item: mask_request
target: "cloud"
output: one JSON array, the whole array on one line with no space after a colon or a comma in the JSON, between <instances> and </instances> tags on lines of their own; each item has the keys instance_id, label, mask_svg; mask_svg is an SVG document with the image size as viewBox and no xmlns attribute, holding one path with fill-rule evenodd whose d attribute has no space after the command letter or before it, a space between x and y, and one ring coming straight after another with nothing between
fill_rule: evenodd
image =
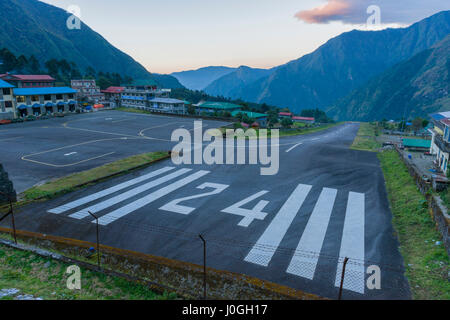
<instances>
[{"instance_id":1,"label":"cloud","mask_svg":"<svg viewBox=\"0 0 450 320\"><path fill-rule=\"evenodd\" d=\"M300 20L312 24L317 23L321 24L336 21L340 21L347 24L360 24L365 23L370 15L367 12L368 7L372 5L378 6L381 11L381 20L382 24L390 24L394 23L405 24L409 24L420 20L426 17L443 10L450 10L450 5L448 0L410 0L406 1L396 0L326 0L325 4L311 9L298 12L295 16Z\"/></svg>"}]
</instances>

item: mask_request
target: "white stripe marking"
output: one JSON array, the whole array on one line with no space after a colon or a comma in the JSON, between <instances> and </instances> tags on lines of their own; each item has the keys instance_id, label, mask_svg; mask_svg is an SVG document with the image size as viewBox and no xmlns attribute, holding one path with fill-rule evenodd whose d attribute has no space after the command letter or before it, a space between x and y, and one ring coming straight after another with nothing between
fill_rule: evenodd
<instances>
[{"instance_id":1,"label":"white stripe marking","mask_svg":"<svg viewBox=\"0 0 450 320\"><path fill-rule=\"evenodd\" d=\"M313 254L312 252L320 253L322 248L326 233L337 194L337 190L335 189L324 188L313 211L293 257L286 272L292 274L312 280L314 276L319 257L318 254Z\"/></svg>"},{"instance_id":2,"label":"white stripe marking","mask_svg":"<svg viewBox=\"0 0 450 320\"><path fill-rule=\"evenodd\" d=\"M350 192L349 195L340 252L339 255L341 258L338 264L335 284L338 288L340 286L343 264L343 258L348 257L350 260L346 267L344 283L344 288L358 293L364 294L365 288L365 267L363 262L365 257L365 237L364 233L365 211L365 194ZM352 263L351 259L357 260Z\"/></svg>"},{"instance_id":3,"label":"white stripe marking","mask_svg":"<svg viewBox=\"0 0 450 320\"><path fill-rule=\"evenodd\" d=\"M304 202L312 187L312 186L300 184L291 195L277 214L263 234L244 260L248 262L264 266L268 266L279 245L284 237L287 231Z\"/></svg>"},{"instance_id":4,"label":"white stripe marking","mask_svg":"<svg viewBox=\"0 0 450 320\"><path fill-rule=\"evenodd\" d=\"M90 215L89 211L92 213L96 213L101 211L114 205L140 194L150 189L158 186L162 184L178 177L192 170L190 169L182 169L175 172L135 188L128 191L120 194L114 197L97 204L81 210L69 216L72 218L78 219L82 219Z\"/></svg>"},{"instance_id":5,"label":"white stripe marking","mask_svg":"<svg viewBox=\"0 0 450 320\"><path fill-rule=\"evenodd\" d=\"M65 156L69 156L77 154L77 152L73 152L69 153L63 155Z\"/></svg>"},{"instance_id":6,"label":"white stripe marking","mask_svg":"<svg viewBox=\"0 0 450 320\"><path fill-rule=\"evenodd\" d=\"M288 153L297 147L303 144L304 143L299 143L295 145L287 150L286 153Z\"/></svg>"},{"instance_id":7,"label":"white stripe marking","mask_svg":"<svg viewBox=\"0 0 450 320\"><path fill-rule=\"evenodd\" d=\"M160 169L135 179L130 180L120 184L99 192L91 195L69 203L61 206L54 209L48 210L49 213L60 214L80 206L85 204L99 199L108 195L116 192L154 177L167 172L174 169L174 167L167 167Z\"/></svg>"},{"instance_id":8,"label":"white stripe marking","mask_svg":"<svg viewBox=\"0 0 450 320\"><path fill-rule=\"evenodd\" d=\"M186 185L210 173L209 171L205 171L201 170L187 177L169 185L154 192L144 197L101 217L98 221L100 225L107 225L124 216L143 207L176 190L181 188ZM92 222L95 223L95 221Z\"/></svg>"}]
</instances>

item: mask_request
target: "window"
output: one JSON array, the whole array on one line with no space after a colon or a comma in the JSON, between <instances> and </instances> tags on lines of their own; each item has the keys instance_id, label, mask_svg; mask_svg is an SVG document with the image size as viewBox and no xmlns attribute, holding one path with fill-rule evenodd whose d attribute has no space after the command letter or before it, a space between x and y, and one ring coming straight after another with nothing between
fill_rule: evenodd
<instances>
[{"instance_id":1,"label":"window","mask_svg":"<svg viewBox=\"0 0 450 320\"><path fill-rule=\"evenodd\" d=\"M13 106L11 101L5 101L5 108L12 108Z\"/></svg>"},{"instance_id":2,"label":"window","mask_svg":"<svg viewBox=\"0 0 450 320\"><path fill-rule=\"evenodd\" d=\"M56 97L57 100L62 100L63 99L63 95L61 94L57 94Z\"/></svg>"},{"instance_id":3,"label":"window","mask_svg":"<svg viewBox=\"0 0 450 320\"><path fill-rule=\"evenodd\" d=\"M26 100L24 96L17 96L16 99L17 102L20 103L25 103Z\"/></svg>"},{"instance_id":4,"label":"window","mask_svg":"<svg viewBox=\"0 0 450 320\"><path fill-rule=\"evenodd\" d=\"M34 96L31 96L31 101L36 102L40 101L39 100L39 96L36 95L32 95Z\"/></svg>"},{"instance_id":5,"label":"window","mask_svg":"<svg viewBox=\"0 0 450 320\"><path fill-rule=\"evenodd\" d=\"M3 88L2 92L3 90L3 95L10 95L11 94L11 90L8 88Z\"/></svg>"},{"instance_id":6,"label":"window","mask_svg":"<svg viewBox=\"0 0 450 320\"><path fill-rule=\"evenodd\" d=\"M51 95L44 95L44 100L46 101L50 101L51 99Z\"/></svg>"},{"instance_id":7,"label":"window","mask_svg":"<svg viewBox=\"0 0 450 320\"><path fill-rule=\"evenodd\" d=\"M71 99L75 98L74 97L74 94L68 94L68 98Z\"/></svg>"}]
</instances>

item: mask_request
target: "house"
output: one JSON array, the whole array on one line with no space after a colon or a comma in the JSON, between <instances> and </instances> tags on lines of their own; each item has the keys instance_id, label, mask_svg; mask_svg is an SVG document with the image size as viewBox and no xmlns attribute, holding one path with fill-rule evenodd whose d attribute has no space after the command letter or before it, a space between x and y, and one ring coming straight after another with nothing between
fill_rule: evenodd
<instances>
[{"instance_id":1,"label":"house","mask_svg":"<svg viewBox=\"0 0 450 320\"><path fill-rule=\"evenodd\" d=\"M0 74L0 79L5 81L11 84L17 88L33 88L50 87L54 87L56 80L48 75L16 75L7 73L5 74Z\"/></svg>"},{"instance_id":2,"label":"house","mask_svg":"<svg viewBox=\"0 0 450 320\"><path fill-rule=\"evenodd\" d=\"M431 146L431 140L419 139L409 139L404 138L402 141L403 147L409 150L414 151L418 151L422 152L429 151L429 150Z\"/></svg>"},{"instance_id":3,"label":"house","mask_svg":"<svg viewBox=\"0 0 450 320\"><path fill-rule=\"evenodd\" d=\"M14 86L2 80L0 80L0 120L10 120L16 117L16 109L15 102L13 94L13 90Z\"/></svg>"},{"instance_id":4,"label":"house","mask_svg":"<svg viewBox=\"0 0 450 320\"><path fill-rule=\"evenodd\" d=\"M293 116L292 118L293 122L309 124L314 124L315 122L315 118L311 117L307 117Z\"/></svg>"},{"instance_id":5,"label":"house","mask_svg":"<svg viewBox=\"0 0 450 320\"><path fill-rule=\"evenodd\" d=\"M448 168L448 164L450 160L450 112L443 112L430 115L431 121L434 125L434 128L429 130L432 135L431 145L430 149L430 153L435 156L438 165L445 174Z\"/></svg>"},{"instance_id":6,"label":"house","mask_svg":"<svg viewBox=\"0 0 450 320\"><path fill-rule=\"evenodd\" d=\"M24 117L29 115L33 115L37 116L49 113L62 112L75 112L78 106L75 98L77 91L68 87L49 87L47 88L18 88L14 89L14 97L17 110L20 117Z\"/></svg>"},{"instance_id":7,"label":"house","mask_svg":"<svg viewBox=\"0 0 450 320\"><path fill-rule=\"evenodd\" d=\"M92 103L99 103L105 99L104 93L101 93L100 87L97 86L95 80L87 79L80 80L71 80L71 88L77 91L77 99L79 100L86 99Z\"/></svg>"},{"instance_id":8,"label":"house","mask_svg":"<svg viewBox=\"0 0 450 320\"><path fill-rule=\"evenodd\" d=\"M109 102L110 107L115 107L120 106L121 96L123 92L125 89L125 87L119 87L111 86L104 90L101 90L101 93L104 94L105 98L105 102Z\"/></svg>"},{"instance_id":9,"label":"house","mask_svg":"<svg viewBox=\"0 0 450 320\"><path fill-rule=\"evenodd\" d=\"M245 114L248 118L256 120L255 121L255 123L257 123L259 127L267 127L268 117L268 115L266 114L259 113L255 112L243 111L235 111L231 113L232 117L236 117L235 118L240 114Z\"/></svg>"},{"instance_id":10,"label":"house","mask_svg":"<svg viewBox=\"0 0 450 320\"><path fill-rule=\"evenodd\" d=\"M184 114L185 112L184 101L170 98L171 89L163 89L159 88L156 82L152 80L137 80L130 84L121 85L125 88L124 89L121 94L121 106L131 108L136 108L156 112Z\"/></svg>"},{"instance_id":11,"label":"house","mask_svg":"<svg viewBox=\"0 0 450 320\"><path fill-rule=\"evenodd\" d=\"M180 100L176 99L166 98L154 98L150 100L149 101L149 107L150 111L160 113L182 114L186 114L187 113L187 109L185 107L185 101Z\"/></svg>"},{"instance_id":12,"label":"house","mask_svg":"<svg viewBox=\"0 0 450 320\"><path fill-rule=\"evenodd\" d=\"M194 105L196 110L196 113L200 115L200 114L204 113L208 114L212 114L220 112L228 112L232 113L236 111L240 111L242 107L239 105L234 104L225 102L203 102L196 105Z\"/></svg>"},{"instance_id":13,"label":"house","mask_svg":"<svg viewBox=\"0 0 450 320\"><path fill-rule=\"evenodd\" d=\"M278 115L279 118L282 119L287 118L292 119L293 115L292 113L286 112L280 112Z\"/></svg>"}]
</instances>

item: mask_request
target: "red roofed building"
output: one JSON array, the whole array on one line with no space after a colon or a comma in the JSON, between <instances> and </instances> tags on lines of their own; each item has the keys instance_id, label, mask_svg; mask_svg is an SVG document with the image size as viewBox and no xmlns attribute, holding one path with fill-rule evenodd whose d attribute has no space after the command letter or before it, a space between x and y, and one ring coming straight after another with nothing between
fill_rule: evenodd
<instances>
[{"instance_id":1,"label":"red roofed building","mask_svg":"<svg viewBox=\"0 0 450 320\"><path fill-rule=\"evenodd\" d=\"M292 118L293 114L288 112L281 112L278 114L280 118Z\"/></svg>"},{"instance_id":2,"label":"red roofed building","mask_svg":"<svg viewBox=\"0 0 450 320\"><path fill-rule=\"evenodd\" d=\"M315 122L315 118L309 117L305 117L295 116L291 119L295 122L301 123L314 124Z\"/></svg>"},{"instance_id":3,"label":"red roofed building","mask_svg":"<svg viewBox=\"0 0 450 320\"><path fill-rule=\"evenodd\" d=\"M121 96L121 95L124 91L125 87L116 87L112 86L104 90L101 90L101 93L103 93L105 97L105 101L110 103L110 107L116 107L120 106Z\"/></svg>"},{"instance_id":4,"label":"red roofed building","mask_svg":"<svg viewBox=\"0 0 450 320\"><path fill-rule=\"evenodd\" d=\"M18 75L6 73L7 74L0 74L0 79L5 81L13 85L17 88L34 88L51 87L55 87L55 79L48 75Z\"/></svg>"}]
</instances>

